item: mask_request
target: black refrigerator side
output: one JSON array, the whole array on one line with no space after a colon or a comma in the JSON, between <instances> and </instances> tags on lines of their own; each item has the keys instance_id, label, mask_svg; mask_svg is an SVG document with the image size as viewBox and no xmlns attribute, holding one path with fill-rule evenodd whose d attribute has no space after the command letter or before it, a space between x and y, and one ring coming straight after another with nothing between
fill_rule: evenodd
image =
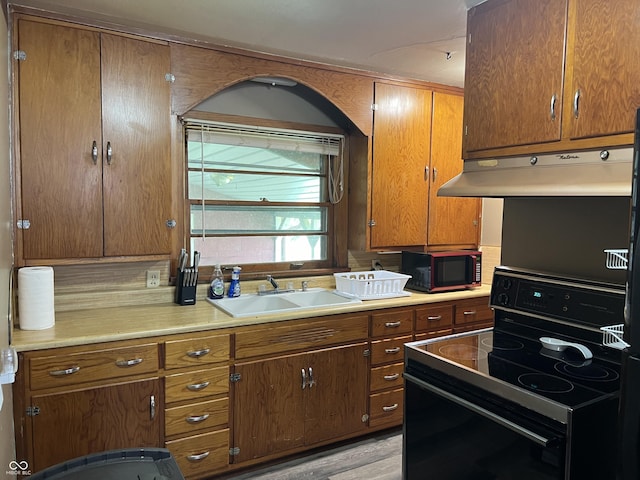
<instances>
[{"instance_id":1,"label":"black refrigerator side","mask_svg":"<svg viewBox=\"0 0 640 480\"><path fill-rule=\"evenodd\" d=\"M640 181L639 177L640 163L640 108L636 117L636 123L634 147L630 228L630 242L628 256L624 335L625 340L630 346L622 352L622 359L619 428L620 445L618 451L618 461L619 467L617 476L618 480L640 480L640 190Z\"/></svg>"}]
</instances>

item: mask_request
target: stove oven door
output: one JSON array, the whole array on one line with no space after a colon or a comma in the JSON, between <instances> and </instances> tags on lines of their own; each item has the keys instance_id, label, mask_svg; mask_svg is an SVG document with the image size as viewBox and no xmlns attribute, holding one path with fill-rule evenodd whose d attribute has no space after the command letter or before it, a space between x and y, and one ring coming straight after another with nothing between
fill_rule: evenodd
<instances>
[{"instance_id":1,"label":"stove oven door","mask_svg":"<svg viewBox=\"0 0 640 480\"><path fill-rule=\"evenodd\" d=\"M403 448L403 479L408 480L491 480L556 480L565 478L565 457L566 441L565 432L526 417L518 418L518 414L506 409L500 412L500 407L489 401L483 404L483 399L464 392L458 392L450 385L437 386L405 372L405 412Z\"/></svg>"}]
</instances>

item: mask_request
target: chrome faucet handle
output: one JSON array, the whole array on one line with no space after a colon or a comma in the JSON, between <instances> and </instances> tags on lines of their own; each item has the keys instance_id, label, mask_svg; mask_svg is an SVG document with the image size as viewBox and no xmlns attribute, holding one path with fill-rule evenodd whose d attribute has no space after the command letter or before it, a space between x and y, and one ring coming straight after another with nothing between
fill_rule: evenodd
<instances>
[{"instance_id":1,"label":"chrome faucet handle","mask_svg":"<svg viewBox=\"0 0 640 480\"><path fill-rule=\"evenodd\" d=\"M308 281L302 281L302 286L301 284L302 291L307 291L309 286L309 285Z\"/></svg>"},{"instance_id":2,"label":"chrome faucet handle","mask_svg":"<svg viewBox=\"0 0 640 480\"><path fill-rule=\"evenodd\" d=\"M279 288L279 286L275 279L270 275L267 275L266 279L267 279L274 288L274 289L278 290Z\"/></svg>"}]
</instances>

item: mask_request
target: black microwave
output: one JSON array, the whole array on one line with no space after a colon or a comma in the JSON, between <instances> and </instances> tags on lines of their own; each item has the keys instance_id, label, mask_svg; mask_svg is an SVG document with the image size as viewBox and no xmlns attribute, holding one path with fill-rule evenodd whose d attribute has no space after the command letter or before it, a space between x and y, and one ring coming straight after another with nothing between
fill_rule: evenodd
<instances>
[{"instance_id":1,"label":"black microwave","mask_svg":"<svg viewBox=\"0 0 640 480\"><path fill-rule=\"evenodd\" d=\"M403 251L401 259L401 273L411 276L406 285L408 289L427 292L438 292L473 288L481 285L481 251L461 250L459 251L437 252L426 253Z\"/></svg>"}]
</instances>

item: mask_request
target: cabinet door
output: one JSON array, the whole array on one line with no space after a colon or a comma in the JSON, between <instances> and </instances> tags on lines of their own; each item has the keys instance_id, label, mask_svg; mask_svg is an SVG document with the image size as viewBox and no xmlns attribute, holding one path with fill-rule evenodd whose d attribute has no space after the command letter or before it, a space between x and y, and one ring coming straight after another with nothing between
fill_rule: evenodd
<instances>
[{"instance_id":1,"label":"cabinet door","mask_svg":"<svg viewBox=\"0 0 640 480\"><path fill-rule=\"evenodd\" d=\"M161 447L160 413L163 409L160 394L160 379L152 379L96 388L85 389L47 395L31 396L32 405L39 408L39 413L32 417L33 461L32 470L38 471L55 464L81 456L113 449L144 447Z\"/></svg>"},{"instance_id":2,"label":"cabinet door","mask_svg":"<svg viewBox=\"0 0 640 480\"><path fill-rule=\"evenodd\" d=\"M235 373L241 375L241 379L234 385L233 446L239 448L239 454L233 457L235 463L258 458L304 445L303 401L304 381L301 370L306 363L302 358L305 354L287 356L261 361L243 363L235 365Z\"/></svg>"},{"instance_id":3,"label":"cabinet door","mask_svg":"<svg viewBox=\"0 0 640 480\"><path fill-rule=\"evenodd\" d=\"M367 423L362 420L367 411L368 387L368 361L364 354L367 347L366 342L355 345L333 348L312 353L307 356L307 371L312 380L309 381L305 396L305 417L304 425L305 443L309 445L315 443L366 429Z\"/></svg>"},{"instance_id":4,"label":"cabinet door","mask_svg":"<svg viewBox=\"0 0 640 480\"><path fill-rule=\"evenodd\" d=\"M374 115L372 189L371 208L372 216L371 220L376 223L371 228L371 248L397 246L426 245L428 186L426 178L429 166L431 115L431 91L415 88L376 83L375 88L375 102L377 106Z\"/></svg>"},{"instance_id":5,"label":"cabinet door","mask_svg":"<svg viewBox=\"0 0 640 480\"><path fill-rule=\"evenodd\" d=\"M560 139L566 15L567 0L511 0L482 4L471 10L468 16L465 82L465 152L500 147L554 141ZM555 116L551 112L551 103L555 97Z\"/></svg>"},{"instance_id":6,"label":"cabinet door","mask_svg":"<svg viewBox=\"0 0 640 480\"><path fill-rule=\"evenodd\" d=\"M105 256L165 254L170 252L170 231L165 222L171 218L170 105L170 86L164 77L170 70L169 46L128 38L102 34L102 104L104 136L102 145L104 158L104 202ZM109 147L112 153L109 159Z\"/></svg>"},{"instance_id":7,"label":"cabinet door","mask_svg":"<svg viewBox=\"0 0 640 480\"><path fill-rule=\"evenodd\" d=\"M578 107L578 116L572 108L566 113L571 121L570 138L578 138L634 132L635 112L640 103L640 84L637 80L640 75L640 3L636 0L579 0L574 2L575 25L573 31L573 77L568 102L573 102L577 91L579 92Z\"/></svg>"},{"instance_id":8,"label":"cabinet door","mask_svg":"<svg viewBox=\"0 0 640 480\"><path fill-rule=\"evenodd\" d=\"M442 185L460 173L463 167L462 150L463 97L435 92L433 102L433 118L431 156L431 176L428 209L429 213L428 236L428 242L429 246L450 245L474 247L479 244L479 212L481 203L480 199L472 198L460 198L438 197L437 192Z\"/></svg>"},{"instance_id":9,"label":"cabinet door","mask_svg":"<svg viewBox=\"0 0 640 480\"><path fill-rule=\"evenodd\" d=\"M93 141L99 149L101 141L100 72L100 36L96 32L21 20L18 24L18 48L26 53L26 59L16 62L19 81L19 164L21 181L17 186L21 204L21 218L30 221L30 229L21 230L23 242L23 257L29 259L97 257L102 256L102 162L92 158Z\"/></svg>"}]
</instances>

